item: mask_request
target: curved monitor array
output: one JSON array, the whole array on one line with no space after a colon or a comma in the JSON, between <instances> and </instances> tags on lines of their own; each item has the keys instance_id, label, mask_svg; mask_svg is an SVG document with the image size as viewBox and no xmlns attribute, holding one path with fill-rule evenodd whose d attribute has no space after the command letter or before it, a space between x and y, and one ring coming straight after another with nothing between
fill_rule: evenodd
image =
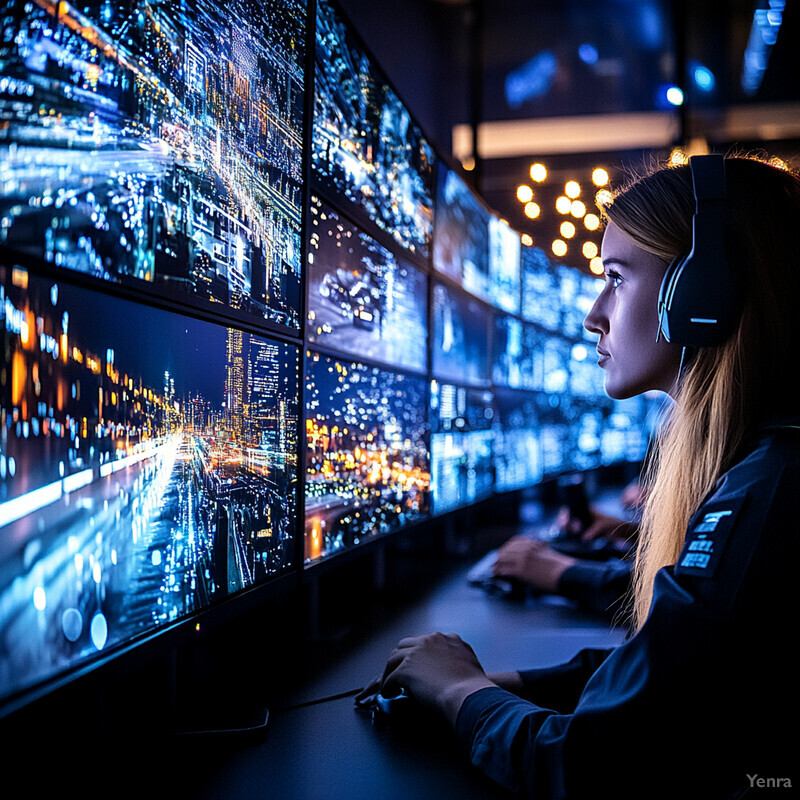
<instances>
[{"instance_id":1,"label":"curved monitor array","mask_svg":"<svg viewBox=\"0 0 800 800\"><path fill-rule=\"evenodd\" d=\"M613 404L605 395L582 322L597 283L527 247L439 157L341 14L326 0L234 0L228 3L127 0L83 3L8 0L0 24L0 312L5 359L0 380L0 710L3 715L79 672L268 583L295 578L312 565L369 540L499 493L529 486L562 472L643 457L648 399Z\"/></svg>"}]
</instances>

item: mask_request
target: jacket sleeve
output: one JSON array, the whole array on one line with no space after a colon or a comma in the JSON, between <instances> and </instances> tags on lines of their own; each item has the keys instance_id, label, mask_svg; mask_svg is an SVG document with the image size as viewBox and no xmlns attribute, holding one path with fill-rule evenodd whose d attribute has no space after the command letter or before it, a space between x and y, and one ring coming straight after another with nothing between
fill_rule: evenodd
<instances>
[{"instance_id":1,"label":"jacket sleeve","mask_svg":"<svg viewBox=\"0 0 800 800\"><path fill-rule=\"evenodd\" d=\"M565 663L549 667L530 669L519 671L524 686L519 693L520 697L533 701L544 707L566 712L573 711L588 680L595 671L610 653L611 649L600 649L586 648L577 653L572 659Z\"/></svg>"},{"instance_id":2,"label":"jacket sleeve","mask_svg":"<svg viewBox=\"0 0 800 800\"><path fill-rule=\"evenodd\" d=\"M728 798L748 786L748 775L792 776L784 729L789 689L797 684L789 666L796 663L787 653L786 610L791 607L794 537L786 534L798 518L798 470L787 476L756 466L727 483L727 489L703 506L690 524L685 547L675 566L662 569L656 578L650 616L638 633L611 652L589 678L574 710L566 711L544 702L545 693L533 703L497 688L482 689L465 699L455 729L476 766L504 787L531 798L662 797Z\"/></svg>"},{"instance_id":3,"label":"jacket sleeve","mask_svg":"<svg viewBox=\"0 0 800 800\"><path fill-rule=\"evenodd\" d=\"M558 593L567 598L576 601L581 608L612 617L619 612L630 587L631 575L631 564L629 560L611 559L605 562L596 562L582 560L566 569L559 580Z\"/></svg>"}]
</instances>

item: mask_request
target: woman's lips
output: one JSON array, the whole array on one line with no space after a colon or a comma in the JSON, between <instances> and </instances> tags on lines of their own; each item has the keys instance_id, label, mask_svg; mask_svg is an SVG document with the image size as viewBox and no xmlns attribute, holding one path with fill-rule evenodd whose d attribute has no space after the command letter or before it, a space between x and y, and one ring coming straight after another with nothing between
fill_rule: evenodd
<instances>
[{"instance_id":1,"label":"woman's lips","mask_svg":"<svg viewBox=\"0 0 800 800\"><path fill-rule=\"evenodd\" d=\"M598 365L602 367L610 357L610 354L606 351L599 347L596 348L598 356Z\"/></svg>"}]
</instances>

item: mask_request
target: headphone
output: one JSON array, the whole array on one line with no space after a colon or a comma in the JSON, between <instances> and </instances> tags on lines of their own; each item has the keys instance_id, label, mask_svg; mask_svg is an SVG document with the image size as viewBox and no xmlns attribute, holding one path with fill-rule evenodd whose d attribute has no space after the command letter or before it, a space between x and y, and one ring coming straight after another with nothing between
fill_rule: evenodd
<instances>
[{"instance_id":1,"label":"headphone","mask_svg":"<svg viewBox=\"0 0 800 800\"><path fill-rule=\"evenodd\" d=\"M691 348L721 344L732 332L738 317L738 306L735 286L728 266L725 248L724 223L725 202L727 193L724 158L721 154L690 157L695 203L692 230L692 247L688 255L680 255L671 262L662 281L658 302L659 330L657 340L663 335L667 341Z\"/></svg>"}]
</instances>

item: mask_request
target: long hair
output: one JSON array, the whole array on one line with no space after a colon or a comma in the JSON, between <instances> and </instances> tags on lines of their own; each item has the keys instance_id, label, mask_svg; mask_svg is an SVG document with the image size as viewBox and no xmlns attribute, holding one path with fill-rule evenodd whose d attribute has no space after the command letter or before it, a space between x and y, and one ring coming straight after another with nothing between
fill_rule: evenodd
<instances>
[{"instance_id":1,"label":"long hair","mask_svg":"<svg viewBox=\"0 0 800 800\"><path fill-rule=\"evenodd\" d=\"M798 353L789 327L800 312L800 180L796 174L753 156L726 157L727 196L725 230L726 254L740 299L741 315L737 328L721 346L699 348L681 377L669 417L656 436L655 447L642 476L644 504L635 563L631 607L633 628L641 627L650 611L655 575L661 567L675 564L683 546L688 522L723 473L733 465L753 430L772 416L796 411L800 404L790 385ZM668 263L677 255L689 252L694 200L689 166L662 166L632 180L602 209L605 216L638 246Z\"/></svg>"}]
</instances>

